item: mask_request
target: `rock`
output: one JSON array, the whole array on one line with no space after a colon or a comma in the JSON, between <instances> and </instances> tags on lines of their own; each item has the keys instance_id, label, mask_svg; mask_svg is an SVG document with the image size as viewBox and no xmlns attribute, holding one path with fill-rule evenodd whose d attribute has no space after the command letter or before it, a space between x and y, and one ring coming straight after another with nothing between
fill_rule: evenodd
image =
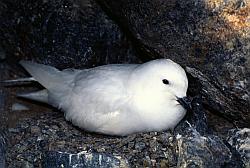
<instances>
[{"instance_id":1,"label":"rock","mask_svg":"<svg viewBox=\"0 0 250 168\"><path fill-rule=\"evenodd\" d=\"M207 134L202 136L199 132L192 127L190 123L186 121L182 124L185 124L181 126L183 131L176 133L176 142L177 146L176 148L178 156L178 160L177 167L224 167L241 168L243 165L242 161L237 152L231 150L232 146L228 147L223 140L217 136ZM182 128L185 127L185 129Z\"/></svg>"},{"instance_id":2,"label":"rock","mask_svg":"<svg viewBox=\"0 0 250 168\"><path fill-rule=\"evenodd\" d=\"M2 47L1 46L0 44L0 61L2 61L6 59L6 55Z\"/></svg>"},{"instance_id":3,"label":"rock","mask_svg":"<svg viewBox=\"0 0 250 168\"><path fill-rule=\"evenodd\" d=\"M20 131L20 129L16 128L10 128L7 130L11 133L19 133Z\"/></svg>"},{"instance_id":4,"label":"rock","mask_svg":"<svg viewBox=\"0 0 250 168\"><path fill-rule=\"evenodd\" d=\"M209 109L213 109L220 110L215 112L219 113L222 112L223 117L227 119L233 123L237 125L241 125L240 123L244 124L242 125L247 125L248 121L246 119L248 114L244 112L238 111L238 114L231 110L238 110L236 109L240 106L244 108L245 108L244 104L242 101L238 100L232 101L232 97L229 97L223 94L219 88L213 85L211 81L203 74L201 72L194 68L186 67L186 71L194 78L201 83L202 87L200 90L200 94L204 95L203 96L207 95L203 100L208 108ZM243 116L246 120L239 121ZM237 105L233 103L237 103L239 105ZM232 118L233 115L236 118Z\"/></svg>"},{"instance_id":5,"label":"rock","mask_svg":"<svg viewBox=\"0 0 250 168\"><path fill-rule=\"evenodd\" d=\"M0 131L0 166L1 168L5 168L5 158L6 150L7 142L5 133L1 130Z\"/></svg>"},{"instance_id":6,"label":"rock","mask_svg":"<svg viewBox=\"0 0 250 168\"><path fill-rule=\"evenodd\" d=\"M250 68L250 44L249 46L250 38L250 0L197 0L186 1L184 0L172 0L168 1L162 0L141 0L137 1L129 0L120 1L112 0L97 0L106 12L128 33L132 40L136 43L136 47L144 53L145 59L150 59L162 57L169 58L179 63L183 66L188 66L202 75L197 78L201 83L203 100L209 110L223 116L228 118L240 127L249 126L250 122L250 84L249 80Z\"/></svg>"},{"instance_id":7,"label":"rock","mask_svg":"<svg viewBox=\"0 0 250 168\"><path fill-rule=\"evenodd\" d=\"M195 130L199 132L199 134L203 135L207 134L211 132L211 129L208 128L207 118L204 110L202 104L202 100L200 95L195 96L197 97L193 97L192 104L192 109L188 111L187 110L187 114L184 119L184 120L186 119L192 126ZM178 130L178 127L175 129Z\"/></svg>"},{"instance_id":8,"label":"rock","mask_svg":"<svg viewBox=\"0 0 250 168\"><path fill-rule=\"evenodd\" d=\"M41 131L39 127L37 126L32 126L30 127L30 131L33 135L35 133L39 133Z\"/></svg>"},{"instance_id":9,"label":"rock","mask_svg":"<svg viewBox=\"0 0 250 168\"><path fill-rule=\"evenodd\" d=\"M83 151L76 154L71 153L67 153L56 151L48 151L43 154L42 158L43 164L41 165L45 168L56 167L73 167L77 168L86 167L104 167L102 168L117 167L125 168L129 167L127 161L123 159L119 156L109 155L110 154L91 152Z\"/></svg>"},{"instance_id":10,"label":"rock","mask_svg":"<svg viewBox=\"0 0 250 168\"><path fill-rule=\"evenodd\" d=\"M17 63L18 60L23 59L31 59L37 62L48 64L61 68L83 68L90 67L102 64L115 63L138 62L138 58L135 56L134 51L130 43L117 25L111 20L107 16L97 4L92 0L78 1L80 0L69 0L55 1L39 0L27 1L17 0L11 1L3 0L1 3L3 8L0 13L0 31L1 29L0 41L2 41L2 47L6 55L6 60L12 63Z\"/></svg>"},{"instance_id":11,"label":"rock","mask_svg":"<svg viewBox=\"0 0 250 168\"><path fill-rule=\"evenodd\" d=\"M6 98L6 91L2 89L1 82L0 83L0 124L1 122L0 126L0 130L2 130L6 129L7 125L6 124L7 116L6 118L7 114L6 115L7 111L5 110ZM3 65L2 67L0 62L0 69L1 74L0 77L0 81L2 81L4 73L2 73L5 67Z\"/></svg>"},{"instance_id":12,"label":"rock","mask_svg":"<svg viewBox=\"0 0 250 168\"><path fill-rule=\"evenodd\" d=\"M177 167L236 167L241 168L243 164L241 159L237 151L234 151L232 146L224 142L224 140L217 136L213 135L213 131L208 128L206 115L204 111L203 107L201 103L201 97L197 95L192 101L192 111L188 111L188 113L183 122L182 122L176 127L174 132L176 148L174 149L177 151L176 154L178 157Z\"/></svg>"},{"instance_id":13,"label":"rock","mask_svg":"<svg viewBox=\"0 0 250 168\"><path fill-rule=\"evenodd\" d=\"M6 92L2 89L1 85L1 81L0 83L0 168L5 168L5 160L7 144L6 129L7 129L6 120L7 116L6 118L7 113L5 109L6 109L5 106L6 101L5 100ZM5 68L0 62L0 71L1 73L0 78L0 82L2 79L4 74L3 71ZM0 50L0 55L2 51L1 52L1 47ZM0 5L1 6L1 2ZM1 7L0 8L1 10Z\"/></svg>"},{"instance_id":14,"label":"rock","mask_svg":"<svg viewBox=\"0 0 250 168\"><path fill-rule=\"evenodd\" d=\"M233 129L229 131L228 138L227 140L231 146L233 146L239 153L242 159L245 168L250 168L250 129L248 128L244 128L242 129Z\"/></svg>"},{"instance_id":15,"label":"rock","mask_svg":"<svg viewBox=\"0 0 250 168\"><path fill-rule=\"evenodd\" d=\"M240 167L243 165L238 151L228 143L226 143L207 128L206 121L202 106L199 102L201 97L194 97L193 104L193 113L181 122L174 131L154 132L133 134L125 137L117 137L94 134L77 128L73 126L65 120L62 113L58 112L54 112L33 118L21 120L16 128L23 128L18 132L9 132L9 136L15 139L22 134L22 138L18 141L13 142L12 147L8 149L7 157L7 164L11 167L19 167L25 163L29 163L30 166L37 167L58 167L62 165L66 167L80 166L107 167L111 165L117 166L126 165L123 167L158 167L162 166L175 167L195 166L202 167ZM30 132L28 128L39 127L41 131ZM56 129L53 132L51 126ZM102 159L100 163L99 157Z\"/></svg>"},{"instance_id":16,"label":"rock","mask_svg":"<svg viewBox=\"0 0 250 168\"><path fill-rule=\"evenodd\" d=\"M18 103L14 103L12 106L12 111L25 111L30 109L26 106L22 104Z\"/></svg>"},{"instance_id":17,"label":"rock","mask_svg":"<svg viewBox=\"0 0 250 168\"><path fill-rule=\"evenodd\" d=\"M34 166L28 162L26 161L25 160L22 164L22 168L34 168Z\"/></svg>"}]
</instances>

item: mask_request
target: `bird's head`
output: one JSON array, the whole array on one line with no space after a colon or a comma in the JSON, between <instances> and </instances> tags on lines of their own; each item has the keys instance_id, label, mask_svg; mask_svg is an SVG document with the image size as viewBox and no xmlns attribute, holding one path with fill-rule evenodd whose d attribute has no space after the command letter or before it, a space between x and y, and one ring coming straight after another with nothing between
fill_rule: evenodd
<instances>
[{"instance_id":1,"label":"bird's head","mask_svg":"<svg viewBox=\"0 0 250 168\"><path fill-rule=\"evenodd\" d=\"M180 105L186 109L192 107L190 106L191 102L187 99L186 94L188 86L188 80L185 72L183 68L178 64L169 59L158 59L140 65L134 72L131 76L131 85L138 100L139 98L147 107L147 104L153 104L157 105L167 103L167 104Z\"/></svg>"}]
</instances>

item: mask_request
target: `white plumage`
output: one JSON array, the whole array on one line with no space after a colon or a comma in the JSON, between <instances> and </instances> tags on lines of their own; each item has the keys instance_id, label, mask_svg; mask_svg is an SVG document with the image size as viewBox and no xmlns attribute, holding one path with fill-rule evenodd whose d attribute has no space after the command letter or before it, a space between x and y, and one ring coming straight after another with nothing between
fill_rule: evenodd
<instances>
[{"instance_id":1,"label":"white plumage","mask_svg":"<svg viewBox=\"0 0 250 168\"><path fill-rule=\"evenodd\" d=\"M186 96L188 84L187 78L184 70L179 65L168 59L158 59L142 64L111 64L83 70L68 69L60 71L55 68L45 65L34 63L27 61L20 61L21 65L31 74L33 78L47 89L37 93L33 93L21 95L23 97L45 102L59 108L64 111L66 120L70 121L75 125L85 130L112 135L125 135L137 132L158 131L174 128L177 124L184 116L186 111L178 100Z\"/></svg>"}]
</instances>

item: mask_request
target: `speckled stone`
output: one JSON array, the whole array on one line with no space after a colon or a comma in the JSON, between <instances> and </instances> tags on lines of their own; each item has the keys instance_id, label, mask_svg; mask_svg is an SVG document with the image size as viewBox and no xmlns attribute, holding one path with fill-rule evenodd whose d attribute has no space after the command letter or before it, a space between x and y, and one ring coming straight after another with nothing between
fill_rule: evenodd
<instances>
[{"instance_id":1,"label":"speckled stone","mask_svg":"<svg viewBox=\"0 0 250 168\"><path fill-rule=\"evenodd\" d=\"M50 1L44 0L15 0L11 1L5 0L0 1L1 6L0 19L0 29L1 31L0 38L2 50L5 54L5 60L9 61L13 63L21 59L31 59L44 64L49 64L58 68L81 68L92 67L98 65L110 63L119 63L138 62L138 58L135 56L135 52L130 42L121 30L104 12L94 0L54 0Z\"/></svg>"},{"instance_id":2,"label":"speckled stone","mask_svg":"<svg viewBox=\"0 0 250 168\"><path fill-rule=\"evenodd\" d=\"M245 128L241 129L234 129L230 130L228 134L228 138L227 140L232 146L236 148L236 149L240 154L243 161L244 165L245 168L250 168L250 129L248 128Z\"/></svg>"},{"instance_id":3,"label":"speckled stone","mask_svg":"<svg viewBox=\"0 0 250 168\"><path fill-rule=\"evenodd\" d=\"M37 126L32 126L31 128L30 126L30 131L32 134L37 133L39 133L41 131L39 127Z\"/></svg>"},{"instance_id":4,"label":"speckled stone","mask_svg":"<svg viewBox=\"0 0 250 168\"><path fill-rule=\"evenodd\" d=\"M5 136L5 132L4 134L2 130L0 130L0 167L3 168L5 167L5 158L6 152L7 142Z\"/></svg>"},{"instance_id":5,"label":"speckled stone","mask_svg":"<svg viewBox=\"0 0 250 168\"><path fill-rule=\"evenodd\" d=\"M116 167L127 168L129 167L127 162L120 157L118 156L102 153L91 152L83 151L76 154L72 153L59 152L55 151L48 151L50 152L45 152L42 157L42 161L43 161L42 165L44 168L59 167L72 167L76 168L89 167L101 167L105 168Z\"/></svg>"}]
</instances>

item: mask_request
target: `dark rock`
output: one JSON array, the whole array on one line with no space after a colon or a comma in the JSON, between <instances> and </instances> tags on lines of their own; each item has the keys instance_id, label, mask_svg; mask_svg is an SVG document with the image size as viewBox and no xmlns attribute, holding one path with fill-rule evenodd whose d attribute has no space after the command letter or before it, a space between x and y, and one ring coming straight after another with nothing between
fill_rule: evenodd
<instances>
[{"instance_id":1,"label":"dark rock","mask_svg":"<svg viewBox=\"0 0 250 168\"><path fill-rule=\"evenodd\" d=\"M48 151L43 154L42 159L42 165L44 168L59 167L63 167L67 168L72 167L78 168L85 167L101 167L105 168L114 167L128 167L128 165L127 161L118 156L111 155L103 153L89 152L85 151L75 154L71 153L67 153L55 151Z\"/></svg>"},{"instance_id":2,"label":"dark rock","mask_svg":"<svg viewBox=\"0 0 250 168\"><path fill-rule=\"evenodd\" d=\"M227 138L228 143L236 149L240 155L244 164L244 167L249 168L250 166L250 130L249 128L245 128L243 129L234 129L230 130L228 136L228 140Z\"/></svg>"},{"instance_id":3,"label":"dark rock","mask_svg":"<svg viewBox=\"0 0 250 168\"><path fill-rule=\"evenodd\" d=\"M19 59L31 59L41 63L49 64L60 68L75 67L73 68L90 67L102 64L115 63L138 62L138 58L134 55L135 53L130 43L123 34L118 26L113 23L96 3L92 0L81 1L77 0L55 0L51 1L41 0L34 0L30 1L26 0L13 0L15 1L1 0L2 8L3 8L0 13L0 29L1 33L0 38L1 44L0 44L5 52L7 61L15 64Z\"/></svg>"},{"instance_id":4,"label":"dark rock","mask_svg":"<svg viewBox=\"0 0 250 168\"><path fill-rule=\"evenodd\" d=\"M7 143L6 136L5 134L7 133L4 133L5 131L0 130L0 168L5 168L5 159L6 151Z\"/></svg>"},{"instance_id":5,"label":"dark rock","mask_svg":"<svg viewBox=\"0 0 250 168\"><path fill-rule=\"evenodd\" d=\"M11 133L19 133L20 131L20 129L16 128L10 128L7 130Z\"/></svg>"},{"instance_id":6,"label":"dark rock","mask_svg":"<svg viewBox=\"0 0 250 168\"><path fill-rule=\"evenodd\" d=\"M0 61L2 61L6 59L6 55L2 47L1 46L0 44Z\"/></svg>"},{"instance_id":7,"label":"dark rock","mask_svg":"<svg viewBox=\"0 0 250 168\"><path fill-rule=\"evenodd\" d=\"M29 108L22 104L18 103L13 103L12 106L12 111L22 111L29 110Z\"/></svg>"},{"instance_id":8,"label":"dark rock","mask_svg":"<svg viewBox=\"0 0 250 168\"><path fill-rule=\"evenodd\" d=\"M5 109L7 108L5 107L6 101L6 94L5 90L2 89L2 85L1 82L0 83L0 168L5 168L5 164L6 160L5 158L7 146L7 141L6 134L7 130L6 119L7 113ZM3 75L4 75L3 71L5 68L5 67L0 61L0 81L3 79ZM2 54L1 47L0 45L0 54ZM1 8L0 6L0 10L1 12ZM1 7L1 2L0 5Z\"/></svg>"},{"instance_id":9,"label":"dark rock","mask_svg":"<svg viewBox=\"0 0 250 168\"><path fill-rule=\"evenodd\" d=\"M204 101L207 108L212 110L216 109L216 112L221 113L219 112L223 112L223 117L234 123L237 125L240 124L236 122L241 119L241 117L247 118L248 114L244 112L238 111L238 114L233 114L236 112L231 110L237 110L241 104L241 106L244 110L244 104L239 100L234 102L239 104L236 107L232 98L225 95L223 93L219 88L212 84L213 82L210 81L206 76L196 69L194 68L186 67L186 71L194 78L195 78L200 82L203 87L199 90L202 95L207 95L207 96L203 98L203 103ZM242 125L246 125L249 121L246 120L246 123ZM245 122L244 118L243 120L238 122ZM233 119L232 116L236 116Z\"/></svg>"},{"instance_id":10,"label":"dark rock","mask_svg":"<svg viewBox=\"0 0 250 168\"><path fill-rule=\"evenodd\" d=\"M30 127L30 132L33 133L39 133L41 131L39 127L37 126L34 126Z\"/></svg>"},{"instance_id":11,"label":"dark rock","mask_svg":"<svg viewBox=\"0 0 250 168\"><path fill-rule=\"evenodd\" d=\"M28 162L27 161L23 161L25 162L22 162L22 168L34 168L34 166Z\"/></svg>"},{"instance_id":12,"label":"dark rock","mask_svg":"<svg viewBox=\"0 0 250 168\"><path fill-rule=\"evenodd\" d=\"M204 135L212 131L208 128L207 118L204 109L203 109L201 96L195 96L197 97L193 97L192 104L192 109L188 111L187 112L185 119L191 124L194 129L198 131L201 135Z\"/></svg>"},{"instance_id":13,"label":"dark rock","mask_svg":"<svg viewBox=\"0 0 250 168\"><path fill-rule=\"evenodd\" d=\"M155 132L134 134L126 137L115 137L95 134L86 132L75 127L66 121L61 113L54 112L42 116L28 119L22 119L17 126L17 129L23 125L29 126L25 129L20 129L20 132L10 132L8 136L15 139L22 134L22 138L12 143L6 156L8 167L19 167L25 163L37 167L42 165L44 167L59 167L62 163L65 167L85 165L91 167L101 166L105 167L112 165L119 166L144 167L142 166L155 167L165 166L174 167L188 165L188 166L211 167L221 167L231 165L238 167L242 167L242 161L237 156L238 152L232 150L233 148L229 143L225 144L223 140L216 136L209 134L205 130L198 128L205 125L205 119L203 124L199 123L195 126L195 122L191 124L187 121L181 122L174 132L167 131L163 132ZM189 117L190 122L195 121L203 113L193 114L194 118ZM30 134L30 128L35 126L39 127L41 131L35 131ZM56 132L50 130L52 126L58 129ZM98 159L101 157L103 159L100 164ZM197 132L196 127L201 133ZM56 133L61 131L60 135ZM50 129L46 128L51 125ZM195 108L201 108L200 106Z\"/></svg>"},{"instance_id":14,"label":"dark rock","mask_svg":"<svg viewBox=\"0 0 250 168\"><path fill-rule=\"evenodd\" d=\"M0 124L1 122L0 126L0 130L2 130L6 129L7 126L6 123L7 114L5 113L7 113L5 109L6 109L6 93L2 86L2 83L0 82ZM2 81L3 79L5 66L3 66L0 62L0 70L1 74L0 77L0 81Z\"/></svg>"},{"instance_id":15,"label":"dark rock","mask_svg":"<svg viewBox=\"0 0 250 168\"><path fill-rule=\"evenodd\" d=\"M225 143L222 139L217 136L212 135L208 134L202 136L187 120L178 126L181 128L177 129L182 131L176 133L176 142L177 146L176 148L178 155L178 161L177 166L180 167L230 167L239 168L243 167L243 162L239 156L237 151L231 151L231 146Z\"/></svg>"},{"instance_id":16,"label":"dark rock","mask_svg":"<svg viewBox=\"0 0 250 168\"><path fill-rule=\"evenodd\" d=\"M189 1L181 0L172 0L168 1L162 0L137 0L139 1L129 0L120 1L112 0L96 0L106 11L132 38L137 45L136 45L145 55L149 59L161 57L170 58L184 66L188 66L196 70L202 74L202 78L198 78L202 85L202 95L204 98L204 102L212 112L218 113L234 121L237 126L249 126L250 122L250 84L249 80L250 72L249 68L250 64L249 56L250 52L249 44L250 40L249 22L250 10L250 5L249 1L236 0L223 0L219 1L213 0L193 0Z\"/></svg>"},{"instance_id":17,"label":"dark rock","mask_svg":"<svg viewBox=\"0 0 250 168\"><path fill-rule=\"evenodd\" d=\"M241 168L243 164L240 156L239 158L239 153L229 144L219 137L212 134L213 132L208 128L206 115L202 106L201 101L201 96L195 96L192 101L192 110L187 112L187 114L183 121L176 127L174 132L176 148L178 156L178 160L177 167L236 167Z\"/></svg>"}]
</instances>

